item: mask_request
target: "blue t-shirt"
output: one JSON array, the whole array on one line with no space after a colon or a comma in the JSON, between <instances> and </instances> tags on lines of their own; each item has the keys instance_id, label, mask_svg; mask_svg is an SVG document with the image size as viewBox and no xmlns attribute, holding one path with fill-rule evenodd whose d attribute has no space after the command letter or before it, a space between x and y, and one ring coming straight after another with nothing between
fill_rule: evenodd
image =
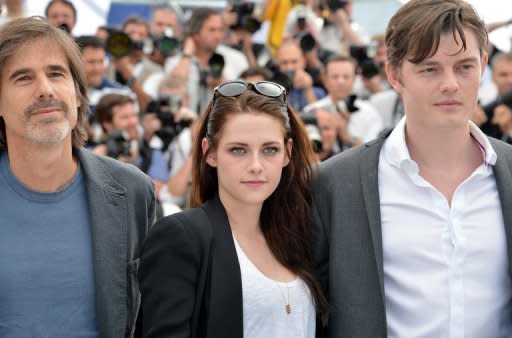
<instances>
[{"instance_id":1,"label":"blue t-shirt","mask_svg":"<svg viewBox=\"0 0 512 338\"><path fill-rule=\"evenodd\" d=\"M90 222L86 194L85 182L81 169L66 187L56 192L46 193L37 192L28 188L15 177L10 169L7 154L2 152L0 158L0 337L99 337L96 320L94 279Z\"/></svg>"}]
</instances>

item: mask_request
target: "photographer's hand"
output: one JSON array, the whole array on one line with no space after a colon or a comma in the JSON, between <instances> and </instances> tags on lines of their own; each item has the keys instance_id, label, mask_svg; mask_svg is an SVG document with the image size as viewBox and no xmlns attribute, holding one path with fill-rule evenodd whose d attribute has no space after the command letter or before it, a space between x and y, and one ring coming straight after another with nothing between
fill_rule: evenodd
<instances>
[{"instance_id":1,"label":"photographer's hand","mask_svg":"<svg viewBox=\"0 0 512 338\"><path fill-rule=\"evenodd\" d=\"M183 106L179 109L179 110L174 116L174 120L175 122L186 121L194 121L198 118L198 114L187 107Z\"/></svg>"},{"instance_id":2,"label":"photographer's hand","mask_svg":"<svg viewBox=\"0 0 512 338\"><path fill-rule=\"evenodd\" d=\"M345 145L351 147L364 143L362 141L352 136L348 128L349 123L350 119L350 114L345 111L342 111L335 113L336 117L335 118L337 126L339 140Z\"/></svg>"},{"instance_id":3,"label":"photographer's hand","mask_svg":"<svg viewBox=\"0 0 512 338\"><path fill-rule=\"evenodd\" d=\"M189 80L190 68L193 62L193 58L195 57L196 49L195 43L191 35L184 38L183 49L181 56L179 60L172 70L169 72L168 77L176 77L184 80L185 82Z\"/></svg>"},{"instance_id":4,"label":"photographer's hand","mask_svg":"<svg viewBox=\"0 0 512 338\"><path fill-rule=\"evenodd\" d=\"M318 100L313 89L313 80L310 74L302 69L298 69L295 74L293 81L293 86L294 88L303 90L308 102L308 103L312 103Z\"/></svg>"},{"instance_id":5,"label":"photographer's hand","mask_svg":"<svg viewBox=\"0 0 512 338\"><path fill-rule=\"evenodd\" d=\"M129 55L125 57L117 58L113 58L112 63L115 68L121 75L126 82L126 84L135 94L141 111L145 111L147 104L149 101L149 97L142 88L142 86L136 78L133 71L133 67L130 61Z\"/></svg>"},{"instance_id":6,"label":"photographer's hand","mask_svg":"<svg viewBox=\"0 0 512 338\"><path fill-rule=\"evenodd\" d=\"M162 122L161 121L155 113L151 113L147 112L144 116L142 120L142 124L144 131L144 139L149 143L156 131L160 130L162 126Z\"/></svg>"},{"instance_id":7,"label":"photographer's hand","mask_svg":"<svg viewBox=\"0 0 512 338\"><path fill-rule=\"evenodd\" d=\"M343 33L343 38L345 42L349 45L361 45L364 43L360 36L352 29L350 18L346 11L343 9L339 9L329 14L329 20L334 23L339 30Z\"/></svg>"}]
</instances>

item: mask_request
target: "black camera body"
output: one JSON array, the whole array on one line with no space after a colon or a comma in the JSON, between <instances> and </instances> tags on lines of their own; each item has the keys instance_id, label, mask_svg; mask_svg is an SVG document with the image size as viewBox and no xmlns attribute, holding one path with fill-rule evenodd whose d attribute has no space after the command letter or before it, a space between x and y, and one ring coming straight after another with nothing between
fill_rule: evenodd
<instances>
[{"instance_id":1,"label":"black camera body","mask_svg":"<svg viewBox=\"0 0 512 338\"><path fill-rule=\"evenodd\" d=\"M338 112L345 111L351 114L358 111L359 109L355 106L355 102L357 98L357 95L353 94L351 94L344 99L346 100L339 101L335 103L336 108Z\"/></svg>"},{"instance_id":2,"label":"black camera body","mask_svg":"<svg viewBox=\"0 0 512 338\"><path fill-rule=\"evenodd\" d=\"M252 34L259 30L261 27L261 21L252 16L255 8L255 4L250 2L244 2L240 3L236 3L232 5L231 11L237 14L237 22L229 27L233 30L243 29L247 31Z\"/></svg>"},{"instance_id":3,"label":"black camera body","mask_svg":"<svg viewBox=\"0 0 512 338\"><path fill-rule=\"evenodd\" d=\"M266 68L270 71L271 75L271 81L275 82L283 86L288 93L293 87L294 72L292 71L283 72L279 70L279 66L274 62L271 60L266 64L265 68Z\"/></svg>"},{"instance_id":4,"label":"black camera body","mask_svg":"<svg viewBox=\"0 0 512 338\"><path fill-rule=\"evenodd\" d=\"M155 113L161 122L162 127L154 133L163 141L163 149L166 149L175 137L184 129L190 126L192 122L191 120L183 120L176 122L174 117L178 112L182 105L182 96L175 94L171 94L167 95L161 95L155 100L149 101L147 111Z\"/></svg>"},{"instance_id":5,"label":"black camera body","mask_svg":"<svg viewBox=\"0 0 512 338\"><path fill-rule=\"evenodd\" d=\"M346 5L347 5L347 1L341 0L327 0L326 3L330 11L335 11L339 9L345 9Z\"/></svg>"},{"instance_id":6,"label":"black camera body","mask_svg":"<svg viewBox=\"0 0 512 338\"><path fill-rule=\"evenodd\" d=\"M107 52L113 56L118 58L127 56L133 53L134 51L143 49L143 42L135 42L131 40L129 36L125 33L121 31L111 31L106 41L106 48Z\"/></svg>"},{"instance_id":7,"label":"black camera body","mask_svg":"<svg viewBox=\"0 0 512 338\"><path fill-rule=\"evenodd\" d=\"M106 144L106 148L107 156L118 159L121 156L127 156L125 157L131 156L131 145L130 138L128 134L125 130L115 130L107 136Z\"/></svg>"},{"instance_id":8,"label":"black camera body","mask_svg":"<svg viewBox=\"0 0 512 338\"><path fill-rule=\"evenodd\" d=\"M209 76L218 79L222 76L223 68L224 70L225 62L224 57L220 54L214 53L210 58L208 62L208 68L200 71L200 86L206 86L206 78Z\"/></svg>"}]
</instances>

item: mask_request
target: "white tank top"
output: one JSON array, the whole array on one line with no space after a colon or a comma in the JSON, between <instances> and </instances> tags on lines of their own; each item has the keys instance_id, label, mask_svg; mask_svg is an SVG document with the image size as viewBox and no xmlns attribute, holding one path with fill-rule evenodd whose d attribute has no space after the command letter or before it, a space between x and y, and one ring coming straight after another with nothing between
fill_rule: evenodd
<instances>
[{"instance_id":1,"label":"white tank top","mask_svg":"<svg viewBox=\"0 0 512 338\"><path fill-rule=\"evenodd\" d=\"M243 318L244 338L259 338L263 337L284 338L315 338L316 318L316 312L312 301L312 297L308 287L302 279L298 278L290 282L281 282L271 279L263 274L247 257L233 235L241 271L243 299ZM287 313L286 304L289 304L291 312Z\"/></svg>"}]
</instances>

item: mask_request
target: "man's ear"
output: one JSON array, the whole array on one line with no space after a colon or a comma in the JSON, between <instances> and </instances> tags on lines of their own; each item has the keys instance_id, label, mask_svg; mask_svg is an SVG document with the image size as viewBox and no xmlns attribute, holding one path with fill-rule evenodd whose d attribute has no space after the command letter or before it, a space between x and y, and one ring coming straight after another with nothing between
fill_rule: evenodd
<instances>
[{"instance_id":1,"label":"man's ear","mask_svg":"<svg viewBox=\"0 0 512 338\"><path fill-rule=\"evenodd\" d=\"M403 86L401 82L400 75L400 68L398 67L392 67L390 63L386 61L385 69L388 80L391 86L400 94L401 94Z\"/></svg>"},{"instance_id":2,"label":"man's ear","mask_svg":"<svg viewBox=\"0 0 512 338\"><path fill-rule=\"evenodd\" d=\"M216 161L214 154L212 152L208 152L209 148L210 148L208 140L205 138L203 138L201 142L202 152L204 157L206 154L206 163L213 167L216 167L217 164Z\"/></svg>"},{"instance_id":3,"label":"man's ear","mask_svg":"<svg viewBox=\"0 0 512 338\"><path fill-rule=\"evenodd\" d=\"M113 127L112 122L111 122L106 121L102 123L103 128L104 128L106 132L107 130L107 133L111 132Z\"/></svg>"},{"instance_id":4,"label":"man's ear","mask_svg":"<svg viewBox=\"0 0 512 338\"><path fill-rule=\"evenodd\" d=\"M487 52L483 52L483 54L481 58L481 77L483 76L486 69L487 63L488 65L489 56Z\"/></svg>"}]
</instances>

